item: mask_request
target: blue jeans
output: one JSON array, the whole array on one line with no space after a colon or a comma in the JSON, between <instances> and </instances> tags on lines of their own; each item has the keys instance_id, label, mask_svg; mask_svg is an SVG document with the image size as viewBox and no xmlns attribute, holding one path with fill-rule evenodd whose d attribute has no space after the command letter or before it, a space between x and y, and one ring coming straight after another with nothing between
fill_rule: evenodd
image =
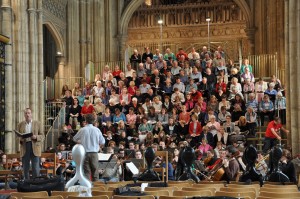
<instances>
[{"instance_id":1,"label":"blue jeans","mask_svg":"<svg viewBox=\"0 0 300 199\"><path fill-rule=\"evenodd\" d=\"M31 161L32 170L32 174L33 178L40 176L40 169L39 162L40 164L40 159L39 157L34 155L33 152L32 145L32 141L24 143L26 144L26 151L23 157L22 156L22 161L24 176L25 179L29 179L30 178L29 173L30 167L30 163Z\"/></svg>"}]
</instances>

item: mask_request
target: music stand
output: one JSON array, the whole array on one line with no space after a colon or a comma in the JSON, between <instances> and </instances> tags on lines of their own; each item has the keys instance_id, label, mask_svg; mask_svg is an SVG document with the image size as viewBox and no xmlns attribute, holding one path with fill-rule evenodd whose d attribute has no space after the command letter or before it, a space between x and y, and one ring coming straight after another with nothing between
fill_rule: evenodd
<instances>
[{"instance_id":1,"label":"music stand","mask_svg":"<svg viewBox=\"0 0 300 199\"><path fill-rule=\"evenodd\" d=\"M114 168L114 166L115 166L117 162L116 160L112 160L112 158L114 154L110 154L98 153L98 159L99 165L99 169L103 169L105 170L109 165L109 168Z\"/></svg>"},{"instance_id":2,"label":"music stand","mask_svg":"<svg viewBox=\"0 0 300 199\"><path fill-rule=\"evenodd\" d=\"M135 158L135 150L127 149L125 149L125 157L128 158Z\"/></svg>"},{"instance_id":3,"label":"music stand","mask_svg":"<svg viewBox=\"0 0 300 199\"><path fill-rule=\"evenodd\" d=\"M143 167L144 163L144 159L139 159L133 158L128 160L130 161L138 168L143 168L144 166Z\"/></svg>"},{"instance_id":4,"label":"music stand","mask_svg":"<svg viewBox=\"0 0 300 199\"><path fill-rule=\"evenodd\" d=\"M98 153L98 161L101 162L110 162L114 154L108 154L102 153Z\"/></svg>"}]
</instances>

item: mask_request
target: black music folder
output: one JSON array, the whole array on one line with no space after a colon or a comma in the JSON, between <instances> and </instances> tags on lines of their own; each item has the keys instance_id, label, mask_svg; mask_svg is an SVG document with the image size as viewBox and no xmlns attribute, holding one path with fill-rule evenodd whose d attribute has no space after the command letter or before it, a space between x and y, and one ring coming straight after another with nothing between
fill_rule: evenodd
<instances>
[{"instance_id":1,"label":"black music folder","mask_svg":"<svg viewBox=\"0 0 300 199\"><path fill-rule=\"evenodd\" d=\"M14 130L15 134L19 137L24 139L29 138L34 135L33 134L32 132L28 133L23 133L25 134L18 132L20 131Z\"/></svg>"}]
</instances>

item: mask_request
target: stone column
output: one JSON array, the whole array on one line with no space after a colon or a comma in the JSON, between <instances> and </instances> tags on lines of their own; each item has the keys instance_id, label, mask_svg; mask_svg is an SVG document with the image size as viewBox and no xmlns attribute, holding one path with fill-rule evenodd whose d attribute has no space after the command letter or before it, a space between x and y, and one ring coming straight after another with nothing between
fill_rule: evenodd
<instances>
[{"instance_id":1,"label":"stone column","mask_svg":"<svg viewBox=\"0 0 300 199\"><path fill-rule=\"evenodd\" d=\"M86 34L86 38L87 56L87 61L92 60L92 46L93 38L92 40L93 25L93 17L92 17L94 13L93 10L93 2L87 0L86 5L87 11L87 20L86 27L87 31Z\"/></svg>"},{"instance_id":2,"label":"stone column","mask_svg":"<svg viewBox=\"0 0 300 199\"><path fill-rule=\"evenodd\" d=\"M37 63L38 83L38 108L39 110L38 117L41 123L44 124L44 106L45 108L44 99L44 83L43 85L44 77L44 71L43 52L43 19L42 4L42 0L38 0L37 3L37 39L38 50Z\"/></svg>"},{"instance_id":3,"label":"stone column","mask_svg":"<svg viewBox=\"0 0 300 199\"><path fill-rule=\"evenodd\" d=\"M300 14L300 2L297 0L285 0L285 16L286 20L285 22L286 26L285 31L285 46L286 52L285 56L286 66L287 100L287 128L291 130L291 141L293 154L298 154L300 151L300 138L299 134L300 124L299 120L300 116L300 78L299 80L300 72L299 66L300 64L300 48L299 50L300 42L300 20L299 22Z\"/></svg>"},{"instance_id":4,"label":"stone column","mask_svg":"<svg viewBox=\"0 0 300 199\"><path fill-rule=\"evenodd\" d=\"M246 29L245 30L246 34L248 38L250 45L250 54L253 55L255 51L254 44L255 46L255 33L256 29L254 28L248 28Z\"/></svg>"},{"instance_id":5,"label":"stone column","mask_svg":"<svg viewBox=\"0 0 300 199\"><path fill-rule=\"evenodd\" d=\"M118 35L119 43L119 60L124 60L125 58L125 53L124 55L126 48L126 46L125 46L128 36L126 35L120 35L119 37ZM125 60L125 64L127 61L129 60Z\"/></svg>"},{"instance_id":6,"label":"stone column","mask_svg":"<svg viewBox=\"0 0 300 199\"><path fill-rule=\"evenodd\" d=\"M36 32L36 8L35 1L33 0L29 0L28 4L28 13L29 23L28 27L29 39L29 86L29 106L33 111L33 118L38 118L38 113L39 111L36 100L38 95L37 94L38 89L37 86L37 79L36 54L36 37L37 39Z\"/></svg>"},{"instance_id":7,"label":"stone column","mask_svg":"<svg viewBox=\"0 0 300 199\"><path fill-rule=\"evenodd\" d=\"M13 91L12 70L12 66L13 58L12 60L13 55L12 50L12 45L7 45L6 47L6 51L5 64L6 62L5 71L5 83L6 81L5 88L5 129L7 133L6 132L5 139L5 153L12 153L13 151L13 139L12 132L10 132L14 129L13 124L13 111L12 113L13 107L12 105L13 101ZM12 14L11 1L9 0L2 0L1 8L2 18L1 24L2 28L1 33L2 34L8 37L12 40ZM12 43L12 41L9 42Z\"/></svg>"},{"instance_id":8,"label":"stone column","mask_svg":"<svg viewBox=\"0 0 300 199\"><path fill-rule=\"evenodd\" d=\"M87 20L86 15L86 1L84 0L80 0L79 8L80 22L80 41L79 39L80 45L80 71L79 75L82 76L84 76L84 71L86 63L86 51L87 53L86 46L86 24Z\"/></svg>"}]
</instances>

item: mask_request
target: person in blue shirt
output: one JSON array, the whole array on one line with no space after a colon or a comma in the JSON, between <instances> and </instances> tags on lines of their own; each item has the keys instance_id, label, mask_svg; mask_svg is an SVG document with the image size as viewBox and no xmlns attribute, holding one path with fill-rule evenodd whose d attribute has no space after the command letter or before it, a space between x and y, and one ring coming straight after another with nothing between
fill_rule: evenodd
<instances>
[{"instance_id":1,"label":"person in blue shirt","mask_svg":"<svg viewBox=\"0 0 300 199\"><path fill-rule=\"evenodd\" d=\"M116 108L115 110L115 114L113 118L113 123L118 123L120 121L124 121L125 124L126 122L126 118L125 114L121 112L119 108Z\"/></svg>"},{"instance_id":2,"label":"person in blue shirt","mask_svg":"<svg viewBox=\"0 0 300 199\"><path fill-rule=\"evenodd\" d=\"M274 106L272 101L270 100L268 95L264 95L263 99L260 103L260 108L259 106L260 112L260 119L262 127L264 124L264 117L267 116L269 117L269 121L272 121L274 117Z\"/></svg>"}]
</instances>

